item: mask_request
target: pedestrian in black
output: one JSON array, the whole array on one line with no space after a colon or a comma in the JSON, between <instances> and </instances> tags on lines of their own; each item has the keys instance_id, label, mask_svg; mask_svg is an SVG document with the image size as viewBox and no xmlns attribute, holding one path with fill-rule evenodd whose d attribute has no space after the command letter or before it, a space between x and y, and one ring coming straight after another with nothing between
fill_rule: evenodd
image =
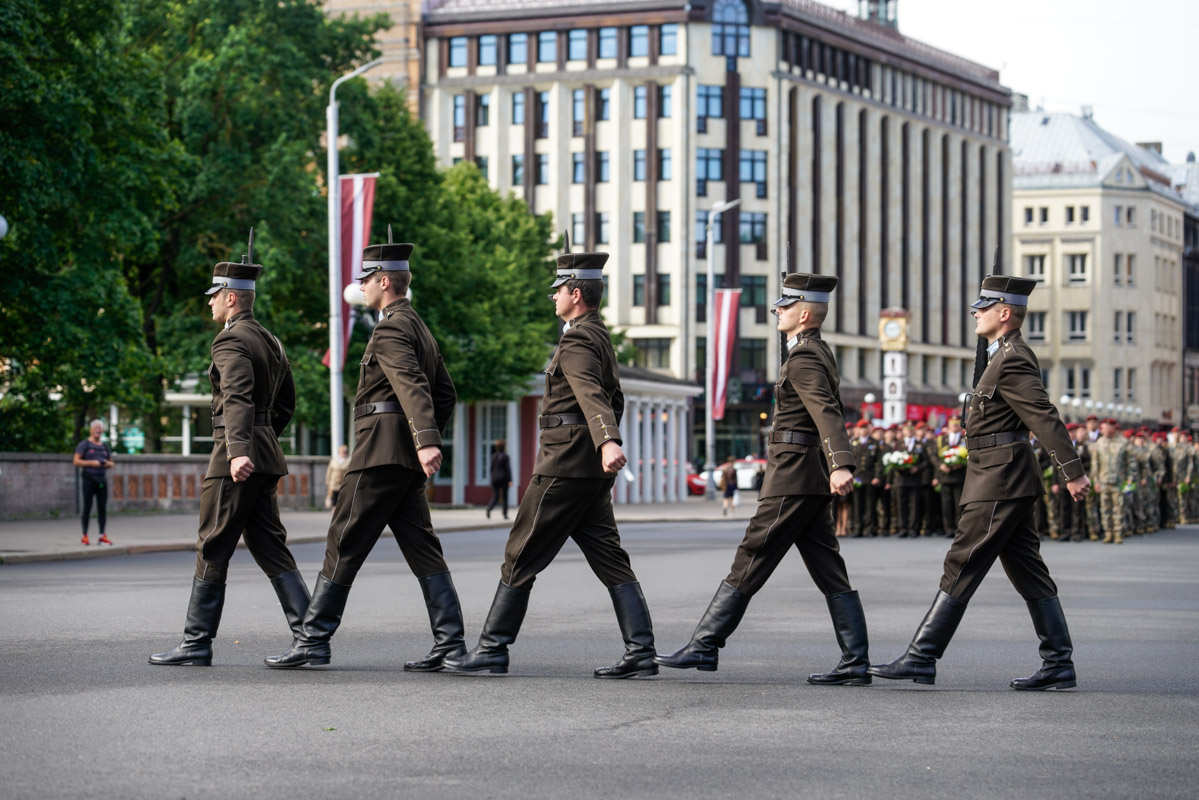
<instances>
[{"instance_id":1,"label":"pedestrian in black","mask_svg":"<svg viewBox=\"0 0 1199 800\"><path fill-rule=\"evenodd\" d=\"M74 452L73 465L82 469L81 475L83 496L82 525L82 545L90 545L88 532L91 509L94 498L97 505L97 516L100 533L99 544L113 545L106 534L107 470L113 466L112 454L110 448L102 439L104 424L98 418L90 423L90 436L79 443Z\"/></svg>"},{"instance_id":2,"label":"pedestrian in black","mask_svg":"<svg viewBox=\"0 0 1199 800\"><path fill-rule=\"evenodd\" d=\"M507 443L503 440L497 440L494 446L494 451L491 457L489 468L492 497L486 512L488 519L496 504L501 502L503 519L508 520L508 490L512 483L512 476L509 456L505 451Z\"/></svg>"}]
</instances>

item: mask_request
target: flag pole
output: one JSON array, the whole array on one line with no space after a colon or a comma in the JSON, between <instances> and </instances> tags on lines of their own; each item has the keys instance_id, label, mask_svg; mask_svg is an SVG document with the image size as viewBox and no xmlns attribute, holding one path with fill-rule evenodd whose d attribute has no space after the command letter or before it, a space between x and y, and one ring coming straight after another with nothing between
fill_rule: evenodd
<instances>
[{"instance_id":1,"label":"flag pole","mask_svg":"<svg viewBox=\"0 0 1199 800\"><path fill-rule=\"evenodd\" d=\"M713 228L717 217L725 211L740 204L740 198L718 205L709 212L706 230L707 272L706 302L707 314L706 378L705 393L706 400L705 439L705 469L708 475L706 494L707 499L716 499L715 466L715 421L714 417L715 395L714 385L716 344L714 337L716 327L715 310L714 263L713 257L714 243Z\"/></svg>"}]
</instances>

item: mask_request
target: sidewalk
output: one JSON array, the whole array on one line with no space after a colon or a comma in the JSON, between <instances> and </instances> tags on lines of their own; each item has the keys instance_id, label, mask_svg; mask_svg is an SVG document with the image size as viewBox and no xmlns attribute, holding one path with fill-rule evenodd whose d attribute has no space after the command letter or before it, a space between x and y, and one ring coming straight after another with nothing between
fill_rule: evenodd
<instances>
[{"instance_id":1,"label":"sidewalk","mask_svg":"<svg viewBox=\"0 0 1199 800\"><path fill-rule=\"evenodd\" d=\"M195 547L197 516L194 512L185 514L109 514L107 530L113 546L96 546L99 533L94 513L89 528L92 546L83 546L80 541L81 527L78 517L0 521L0 564L77 559L178 550L191 550ZM662 522L722 522L719 501L706 502L701 498L689 498L681 503L614 505L616 520L622 523ZM465 508L433 508L432 523L439 534L470 530L510 527L516 508L510 509L510 519L504 522L497 507L489 521L482 507ZM332 511L285 511L281 515L288 532L288 544L324 542ZM752 512L739 508L741 519L748 519Z\"/></svg>"}]
</instances>

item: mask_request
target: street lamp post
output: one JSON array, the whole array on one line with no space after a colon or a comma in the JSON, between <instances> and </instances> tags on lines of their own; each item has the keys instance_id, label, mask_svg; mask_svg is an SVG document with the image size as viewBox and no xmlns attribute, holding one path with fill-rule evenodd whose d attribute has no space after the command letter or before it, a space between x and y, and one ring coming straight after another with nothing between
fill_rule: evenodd
<instances>
[{"instance_id":1,"label":"street lamp post","mask_svg":"<svg viewBox=\"0 0 1199 800\"><path fill-rule=\"evenodd\" d=\"M713 228L717 217L724 212L740 204L740 198L716 205L709 213L706 230L707 270L706 303L707 315L706 380L705 392L707 396L705 427L706 449L705 468L708 474L706 495L710 499L716 499L715 469L715 432L714 403L715 343L712 336L714 328L714 262L713 258L714 244Z\"/></svg>"},{"instance_id":2,"label":"street lamp post","mask_svg":"<svg viewBox=\"0 0 1199 800\"><path fill-rule=\"evenodd\" d=\"M335 80L330 89L327 111L327 168L328 236L329 332L331 453L336 454L343 443L343 391L342 366L344 346L341 306L343 298L340 282L340 193L338 139L338 105L335 97L337 88L343 83L391 59L381 58L367 63Z\"/></svg>"}]
</instances>

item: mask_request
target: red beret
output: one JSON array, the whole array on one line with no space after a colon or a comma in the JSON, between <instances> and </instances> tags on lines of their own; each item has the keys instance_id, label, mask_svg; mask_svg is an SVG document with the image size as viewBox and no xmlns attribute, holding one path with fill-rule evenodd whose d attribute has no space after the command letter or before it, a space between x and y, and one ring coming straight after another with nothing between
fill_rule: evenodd
<instances>
[{"instance_id":1,"label":"red beret","mask_svg":"<svg viewBox=\"0 0 1199 800\"><path fill-rule=\"evenodd\" d=\"M1077 423L1069 423L1065 426L1068 431L1072 431L1076 430L1081 426Z\"/></svg>"},{"instance_id":2,"label":"red beret","mask_svg":"<svg viewBox=\"0 0 1199 800\"><path fill-rule=\"evenodd\" d=\"M1129 429L1124 432L1124 437L1128 439L1131 439L1134 435L1135 432L1131 429Z\"/></svg>"},{"instance_id":3,"label":"red beret","mask_svg":"<svg viewBox=\"0 0 1199 800\"><path fill-rule=\"evenodd\" d=\"M1098 421L1098 419L1097 415L1092 414L1092 415L1087 416L1086 421Z\"/></svg>"}]
</instances>

